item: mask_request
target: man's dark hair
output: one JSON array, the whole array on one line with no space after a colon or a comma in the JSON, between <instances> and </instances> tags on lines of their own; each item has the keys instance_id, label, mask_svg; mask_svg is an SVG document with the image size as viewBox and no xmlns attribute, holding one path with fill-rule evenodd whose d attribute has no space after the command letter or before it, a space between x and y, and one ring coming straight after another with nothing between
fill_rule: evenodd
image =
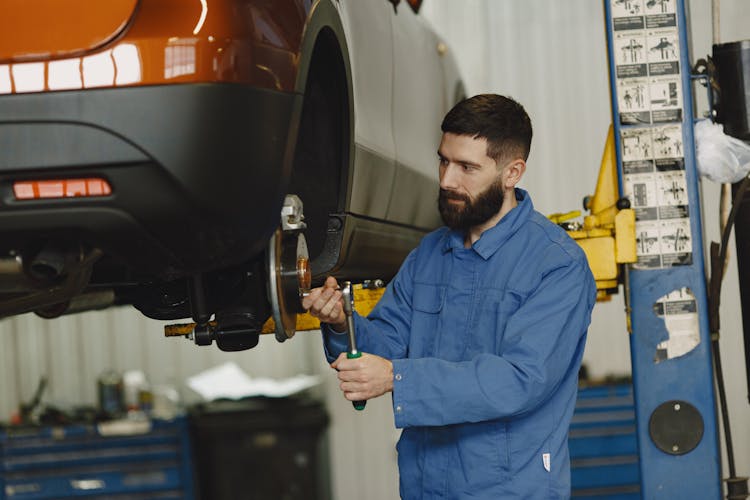
<instances>
[{"instance_id":1,"label":"man's dark hair","mask_svg":"<svg viewBox=\"0 0 750 500\"><path fill-rule=\"evenodd\" d=\"M477 138L484 138L488 141L487 156L498 162L519 158L527 159L529 154L532 136L532 128L530 119L523 106L511 98L495 94L480 94L462 101L455 105L446 115L441 126L442 131L459 135L467 135Z\"/></svg>"}]
</instances>

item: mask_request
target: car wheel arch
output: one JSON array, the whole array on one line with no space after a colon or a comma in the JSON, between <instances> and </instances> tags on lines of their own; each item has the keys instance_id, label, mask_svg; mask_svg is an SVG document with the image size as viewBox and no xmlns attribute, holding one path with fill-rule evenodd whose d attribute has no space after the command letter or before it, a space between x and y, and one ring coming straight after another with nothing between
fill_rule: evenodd
<instances>
[{"instance_id":1,"label":"car wheel arch","mask_svg":"<svg viewBox=\"0 0 750 500\"><path fill-rule=\"evenodd\" d=\"M308 225L307 233L311 256L333 249L325 241L329 213L344 213L349 203L353 170L354 150L354 115L352 76L348 48L338 11L330 0L320 0L310 12L301 47L299 67L295 89L304 96L299 120L289 187L289 193L300 194L303 201ZM314 158L310 159L309 148L323 144L338 150L335 162L316 163ZM339 137L321 137L315 145L305 144L312 129L320 129L321 123L335 132ZM313 122L308 115L311 107L318 107L312 112L320 114L325 109L325 116L318 116Z\"/></svg>"}]
</instances>

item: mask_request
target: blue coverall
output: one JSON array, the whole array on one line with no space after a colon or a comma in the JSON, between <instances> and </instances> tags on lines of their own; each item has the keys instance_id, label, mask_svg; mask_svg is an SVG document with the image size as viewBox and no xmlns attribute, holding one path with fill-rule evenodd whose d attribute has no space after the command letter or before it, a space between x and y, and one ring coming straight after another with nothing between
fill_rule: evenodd
<instances>
[{"instance_id":1,"label":"blue coverall","mask_svg":"<svg viewBox=\"0 0 750 500\"><path fill-rule=\"evenodd\" d=\"M392 399L396 427L404 429L397 445L402 499L535 499L566 498L570 497L570 464L567 435L577 393L577 377L596 293L595 283L583 251L563 230L534 210L529 194L516 188L517 206L504 216L496 226L484 232L471 248L465 248L463 235L444 227L426 236L407 259L368 318L354 316L359 350L392 360L394 375ZM329 361L347 349L347 338L324 325L324 344Z\"/></svg>"}]
</instances>

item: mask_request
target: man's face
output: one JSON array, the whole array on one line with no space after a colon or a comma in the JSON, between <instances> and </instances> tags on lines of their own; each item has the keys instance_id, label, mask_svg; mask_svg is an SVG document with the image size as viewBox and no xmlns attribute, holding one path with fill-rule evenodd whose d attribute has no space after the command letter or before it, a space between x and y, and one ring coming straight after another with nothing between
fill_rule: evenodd
<instances>
[{"instance_id":1,"label":"man's face","mask_svg":"<svg viewBox=\"0 0 750 500\"><path fill-rule=\"evenodd\" d=\"M450 228L464 232L486 222L500 211L502 205L504 192L501 171L494 160L486 155L487 149L487 139L448 133L444 133L438 150L439 162L440 193L438 203L439 210L444 223Z\"/></svg>"}]
</instances>

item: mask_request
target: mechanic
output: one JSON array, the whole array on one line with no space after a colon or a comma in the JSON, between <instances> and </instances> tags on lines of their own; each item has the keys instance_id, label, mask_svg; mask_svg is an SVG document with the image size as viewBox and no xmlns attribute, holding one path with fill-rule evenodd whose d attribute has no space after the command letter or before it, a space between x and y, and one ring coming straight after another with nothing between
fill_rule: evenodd
<instances>
[{"instance_id":1,"label":"mechanic","mask_svg":"<svg viewBox=\"0 0 750 500\"><path fill-rule=\"evenodd\" d=\"M531 121L522 106L508 97L485 93L458 103L444 118L438 155L440 187L438 205L445 226L427 235L408 257L369 317L354 316L360 359L347 359L346 321L336 280L331 277L304 300L304 307L321 320L326 354L337 372L346 400L366 400L392 391L395 426L404 430L397 445L402 499L531 499L568 498L570 494L570 469L567 434L577 395L577 377L596 293L595 283L583 251L563 230L534 210L529 193L516 187L525 171L532 135Z\"/></svg>"}]
</instances>

